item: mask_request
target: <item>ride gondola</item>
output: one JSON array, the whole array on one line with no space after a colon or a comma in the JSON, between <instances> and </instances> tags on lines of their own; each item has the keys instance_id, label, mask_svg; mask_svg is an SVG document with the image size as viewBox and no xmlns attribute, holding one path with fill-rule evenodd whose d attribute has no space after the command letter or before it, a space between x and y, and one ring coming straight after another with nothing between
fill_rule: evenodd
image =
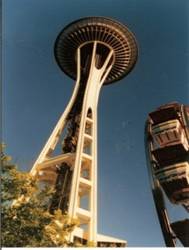
<instances>
[{"instance_id":1,"label":"ride gondola","mask_svg":"<svg viewBox=\"0 0 189 250\"><path fill-rule=\"evenodd\" d=\"M166 195L170 202L176 205L182 205L189 213L189 107L178 103L171 103L162 106L153 112L150 113L146 123L145 137L146 153L149 175L151 180L152 190L158 216L165 241L167 246L176 246L176 237L180 240L184 246L189 246L188 240L189 236L189 219L177 222L171 224L169 220L167 211L164 200L164 196Z\"/></svg>"}]
</instances>

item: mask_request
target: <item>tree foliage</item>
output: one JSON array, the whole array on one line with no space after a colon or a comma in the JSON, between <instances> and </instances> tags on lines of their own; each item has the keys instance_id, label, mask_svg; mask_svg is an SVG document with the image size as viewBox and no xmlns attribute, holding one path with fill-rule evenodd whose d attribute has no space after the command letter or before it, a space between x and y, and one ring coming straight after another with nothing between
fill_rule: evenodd
<instances>
[{"instance_id":1,"label":"tree foliage","mask_svg":"<svg viewBox=\"0 0 189 250\"><path fill-rule=\"evenodd\" d=\"M10 162L11 158L3 153L4 145L2 145L1 154L1 164L2 168L1 183L2 198L1 199L1 228L1 243L3 247L58 247L69 246L68 235L74 228L78 221L69 218L68 215L64 214L58 209L53 215L48 212L50 197L52 196L53 190L46 187L41 187L29 173L18 171L15 165Z\"/></svg>"}]
</instances>

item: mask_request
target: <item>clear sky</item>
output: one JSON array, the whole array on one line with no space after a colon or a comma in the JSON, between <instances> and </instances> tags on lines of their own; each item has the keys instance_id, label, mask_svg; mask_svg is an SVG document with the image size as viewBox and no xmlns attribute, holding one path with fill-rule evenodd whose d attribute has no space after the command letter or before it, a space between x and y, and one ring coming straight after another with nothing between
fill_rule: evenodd
<instances>
[{"instance_id":1,"label":"clear sky","mask_svg":"<svg viewBox=\"0 0 189 250\"><path fill-rule=\"evenodd\" d=\"M7 151L21 168L29 171L39 153L68 102L74 86L74 82L61 72L55 61L53 53L54 42L58 34L64 26L77 19L88 16L104 16L114 18L126 25L135 35L139 48L139 55L137 63L132 72L124 79L114 84L103 87L99 101L98 114L98 212L98 232L126 239L130 247L158 247L165 246L163 241L152 198L147 172L144 145L144 126L147 114L162 104L174 101L187 104L189 99L189 72L188 68L189 56L188 38L189 34L189 21L187 16L189 11L189 0L100 0L3 0L3 139L7 146ZM186 216L182 208L170 207L173 218Z\"/></svg>"}]
</instances>

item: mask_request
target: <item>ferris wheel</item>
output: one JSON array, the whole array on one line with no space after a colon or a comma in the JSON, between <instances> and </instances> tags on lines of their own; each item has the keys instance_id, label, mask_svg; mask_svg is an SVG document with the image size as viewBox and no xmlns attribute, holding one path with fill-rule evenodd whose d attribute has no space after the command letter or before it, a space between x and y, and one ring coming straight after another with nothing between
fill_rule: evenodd
<instances>
[{"instance_id":1,"label":"ferris wheel","mask_svg":"<svg viewBox=\"0 0 189 250\"><path fill-rule=\"evenodd\" d=\"M153 112L150 113L146 122L145 131L145 142L146 156L149 174L154 201L163 236L167 247L175 247L178 239L179 239L183 246L185 247L189 246L189 219L185 218L182 220L171 222L169 216L165 200L167 196L169 202L175 205L184 207L187 212L189 212L189 106L187 106L174 102L162 106Z\"/></svg>"}]
</instances>

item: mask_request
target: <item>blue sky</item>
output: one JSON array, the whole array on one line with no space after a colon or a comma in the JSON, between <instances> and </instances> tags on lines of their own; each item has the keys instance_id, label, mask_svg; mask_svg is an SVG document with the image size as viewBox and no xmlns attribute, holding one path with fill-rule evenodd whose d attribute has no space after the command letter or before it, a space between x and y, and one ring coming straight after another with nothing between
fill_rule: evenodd
<instances>
[{"instance_id":1,"label":"blue sky","mask_svg":"<svg viewBox=\"0 0 189 250\"><path fill-rule=\"evenodd\" d=\"M139 55L137 63L132 72L124 79L114 84L103 87L100 97L98 111L98 188L99 192L98 201L98 229L99 233L107 234L127 240L130 247L160 247L164 245L151 194L147 171L144 149L144 124L148 113L163 104L173 101L187 104L189 99L189 75L188 71L189 49L188 42L189 30L189 22L188 18L189 4L188 0L94 0L3 0L3 139L7 146L7 151L21 168L29 171L39 153L68 102L74 86L74 82L60 71L54 59L53 50L55 40L58 34L64 26L77 19L88 16L104 16L113 18L125 24L135 35L139 49ZM170 207L171 214L174 218L186 216L182 208Z\"/></svg>"}]
</instances>

